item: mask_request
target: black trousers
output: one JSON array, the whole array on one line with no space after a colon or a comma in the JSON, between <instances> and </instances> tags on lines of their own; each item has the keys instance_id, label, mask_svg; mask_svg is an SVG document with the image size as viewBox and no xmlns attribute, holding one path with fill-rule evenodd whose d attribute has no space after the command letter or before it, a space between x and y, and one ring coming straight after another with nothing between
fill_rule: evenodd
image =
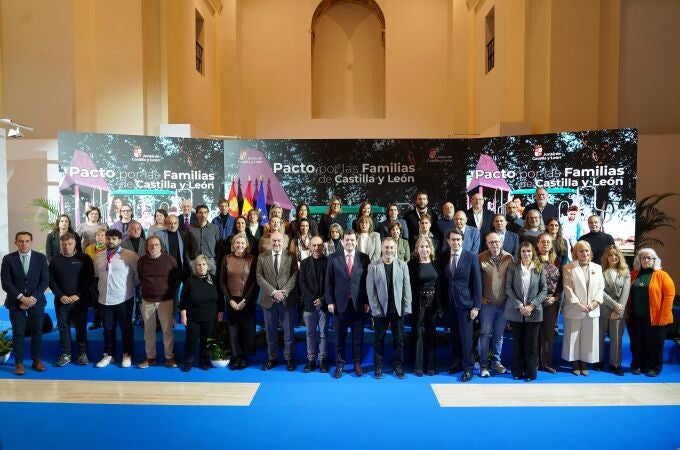
<instances>
[{"instance_id":1,"label":"black trousers","mask_svg":"<svg viewBox=\"0 0 680 450\"><path fill-rule=\"evenodd\" d=\"M73 319L75 325L77 348L78 346L78 353L84 353L87 349L87 310L88 306L86 300L82 298L74 303L66 304L60 303L62 302L55 298L55 310L57 318L57 325L59 332L60 339L61 353L71 355L72 349L70 326L70 320Z\"/></svg>"},{"instance_id":2,"label":"black trousers","mask_svg":"<svg viewBox=\"0 0 680 450\"><path fill-rule=\"evenodd\" d=\"M556 302L549 306L543 305L543 322L541 322L539 334L539 364L541 368L550 367L554 368L553 363L553 349L555 325L557 322L560 306L560 302Z\"/></svg>"},{"instance_id":3,"label":"black trousers","mask_svg":"<svg viewBox=\"0 0 680 450\"><path fill-rule=\"evenodd\" d=\"M193 361L195 353L196 342L199 342L199 357L201 361L207 361L208 357L206 350L207 342L208 338L212 336L215 322L214 320L201 321L189 320L187 321L186 332L185 357L185 361Z\"/></svg>"},{"instance_id":4,"label":"black trousers","mask_svg":"<svg viewBox=\"0 0 680 450\"><path fill-rule=\"evenodd\" d=\"M651 326L650 319L637 316L631 314L628 326L632 356L631 369L640 369L643 371L653 370L660 374L663 367L663 357L664 343L667 332L667 326Z\"/></svg>"},{"instance_id":5,"label":"black trousers","mask_svg":"<svg viewBox=\"0 0 680 450\"><path fill-rule=\"evenodd\" d=\"M122 338L123 353L132 356L133 350L133 331L132 318L134 303L134 296L124 302L116 305L102 305L102 314L104 325L104 352L113 356L115 349L115 329L116 323L121 330Z\"/></svg>"},{"instance_id":6,"label":"black trousers","mask_svg":"<svg viewBox=\"0 0 680 450\"><path fill-rule=\"evenodd\" d=\"M435 370L435 348L436 330L435 326L436 310L434 306L426 308L421 308L414 316L415 321L413 330L414 340L414 370L422 372L425 363L427 370Z\"/></svg>"},{"instance_id":7,"label":"black trousers","mask_svg":"<svg viewBox=\"0 0 680 450\"><path fill-rule=\"evenodd\" d=\"M360 363L362 359L363 341L363 319L364 313L355 309L351 299L348 305L344 312L334 316L336 336L336 365L340 366L346 363L345 346L348 326L352 327L352 361L355 363Z\"/></svg>"},{"instance_id":8,"label":"black trousers","mask_svg":"<svg viewBox=\"0 0 680 450\"><path fill-rule=\"evenodd\" d=\"M22 310L17 306L10 307L10 320L12 325L13 343L13 347L15 354L15 363L23 363L24 357L24 337L27 323L31 332L31 358L36 359L40 358L42 342L44 307L34 306L26 310Z\"/></svg>"},{"instance_id":9,"label":"black trousers","mask_svg":"<svg viewBox=\"0 0 680 450\"><path fill-rule=\"evenodd\" d=\"M452 366L456 366L462 362L463 369L469 371L474 370L474 357L472 352L473 344L473 322L470 317L470 309L458 309L454 307L450 309L452 320L451 332L453 357L452 360Z\"/></svg>"},{"instance_id":10,"label":"black trousers","mask_svg":"<svg viewBox=\"0 0 680 450\"><path fill-rule=\"evenodd\" d=\"M535 378L537 374L538 360L538 339L541 322L517 322L511 321L513 339L511 371L513 376L531 378Z\"/></svg>"},{"instance_id":11,"label":"black trousers","mask_svg":"<svg viewBox=\"0 0 680 450\"><path fill-rule=\"evenodd\" d=\"M380 318L374 317L375 330L374 353L375 368L382 368L384 359L384 345L385 337L389 324L391 326L393 345L393 354L392 363L393 367L401 366L403 362L403 346L404 342L403 331L403 318L395 314L391 315L389 314L385 317Z\"/></svg>"},{"instance_id":12,"label":"black trousers","mask_svg":"<svg viewBox=\"0 0 680 450\"><path fill-rule=\"evenodd\" d=\"M249 308L248 306L241 311L237 311L228 306L227 320L229 329L230 343L233 357L243 357L255 354L255 339L256 335L255 316L254 308Z\"/></svg>"}]
</instances>

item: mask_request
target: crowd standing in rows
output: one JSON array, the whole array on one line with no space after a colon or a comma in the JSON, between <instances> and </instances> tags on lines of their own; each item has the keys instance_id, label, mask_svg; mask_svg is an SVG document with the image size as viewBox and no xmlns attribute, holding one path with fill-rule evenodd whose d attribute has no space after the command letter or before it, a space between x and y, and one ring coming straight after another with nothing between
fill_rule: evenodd
<instances>
[{"instance_id":1,"label":"crowd standing in rows","mask_svg":"<svg viewBox=\"0 0 680 450\"><path fill-rule=\"evenodd\" d=\"M177 316L187 331L182 370L192 370L198 345L198 366L209 368L206 345L217 321L228 321L233 371L246 368L255 352L255 307L259 300L263 313L268 355L262 370L279 365L278 329L283 326L285 369L295 371L294 328L297 316L306 326L307 358L303 371L331 372L327 336L331 321L335 330L335 365L331 376L340 379L348 362L357 376L363 375L363 329L369 317L375 331L374 378L383 377L387 329L392 333L392 365L396 378L405 378L404 322L412 324L413 359L409 362L416 376L436 375L435 346L436 324L441 321L450 329L452 346L448 372L468 382L477 363L482 379L507 372L501 360L504 331L512 329L513 345L510 371L513 378L533 381L539 369L553 375L559 369L553 358L553 341L560 308L565 322L561 358L570 363L573 375L588 376L590 367L623 376L622 355L623 322L628 322L632 353L631 372L652 377L661 373L666 326L671 323L675 286L652 248L638 250L631 273L612 237L603 232L599 215L588 217L589 233L581 234L575 204L568 208L568 220L561 223L545 189L537 188L534 203L526 206L521 217L516 202L508 202L503 215L486 209L481 192L471 195L471 209L455 211L452 202L443 202L441 216L430 207L427 192L417 192L414 207L400 218L397 204L388 204L386 219L378 224L369 201L362 202L355 220L343 213L340 199L334 196L318 222L311 218L306 203L297 205L294 221L286 222L281 207L274 204L264 227L255 208L235 218L226 199L218 201L219 214L209 222L209 206L182 201L177 215L158 208L147 231L134 217L132 205L114 200L110 213L116 218L108 228L98 207L90 206L76 231L67 215L60 214L46 240L46 256L32 249L33 235L23 231L15 235L17 251L3 257L0 274L12 325L16 375L24 375L24 334L30 331L32 368L45 371L41 358L42 327L48 286L53 293L61 346L55 365L63 367L72 361L71 325L75 326L75 363L89 364L86 331L88 306L96 309L91 330L103 326L104 350L95 367L103 368L116 361L116 327L121 331L122 368L133 365L133 324L144 325L145 356L135 364L141 369L157 364L156 330L162 330L165 367L177 367L173 329ZM346 348L348 329L351 333L351 355ZM479 328L479 341L473 339L475 326ZM609 335L609 357L604 340Z\"/></svg>"}]
</instances>

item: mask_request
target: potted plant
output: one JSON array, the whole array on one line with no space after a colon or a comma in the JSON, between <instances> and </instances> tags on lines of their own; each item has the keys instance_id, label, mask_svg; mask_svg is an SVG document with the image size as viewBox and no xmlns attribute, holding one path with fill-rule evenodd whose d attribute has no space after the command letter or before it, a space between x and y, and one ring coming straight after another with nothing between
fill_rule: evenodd
<instances>
[{"instance_id":1,"label":"potted plant","mask_svg":"<svg viewBox=\"0 0 680 450\"><path fill-rule=\"evenodd\" d=\"M657 207L660 202L669 197L680 195L680 194L672 192L652 195L644 198L637 202L636 209L636 251L641 248L651 246L663 246L664 244L661 240L650 236L651 233L660 228L667 227L677 229L672 223L675 219L671 217Z\"/></svg>"},{"instance_id":2,"label":"potted plant","mask_svg":"<svg viewBox=\"0 0 680 450\"><path fill-rule=\"evenodd\" d=\"M227 325L225 322L218 322L214 330L212 338L208 338L207 345L208 356L213 367L218 368L225 368L229 364L231 353L229 342L229 337Z\"/></svg>"},{"instance_id":3,"label":"potted plant","mask_svg":"<svg viewBox=\"0 0 680 450\"><path fill-rule=\"evenodd\" d=\"M5 363L9 358L13 349L12 339L9 339L7 336L9 329L0 332L0 363Z\"/></svg>"},{"instance_id":4,"label":"potted plant","mask_svg":"<svg viewBox=\"0 0 680 450\"><path fill-rule=\"evenodd\" d=\"M226 368L230 361L230 352L228 348L225 348L224 343L219 340L215 338L208 338L207 345L208 356L209 356L212 366L216 368Z\"/></svg>"}]
</instances>

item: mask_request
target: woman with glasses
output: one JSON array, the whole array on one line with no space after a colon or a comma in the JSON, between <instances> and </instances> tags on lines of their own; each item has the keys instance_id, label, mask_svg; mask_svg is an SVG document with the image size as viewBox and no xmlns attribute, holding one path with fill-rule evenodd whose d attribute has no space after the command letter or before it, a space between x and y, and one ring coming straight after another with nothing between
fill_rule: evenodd
<instances>
[{"instance_id":1,"label":"woman with glasses","mask_svg":"<svg viewBox=\"0 0 680 450\"><path fill-rule=\"evenodd\" d=\"M650 248L643 248L638 251L634 259L631 277L632 282L629 309L629 319L628 323L632 356L631 367L631 372L636 375L643 373L649 377L655 377L662 371L664 342L667 331L667 326L673 322L672 306L675 295L675 289L674 284L669 274L661 269L661 261L654 250Z\"/></svg>"},{"instance_id":2,"label":"woman with glasses","mask_svg":"<svg viewBox=\"0 0 680 450\"><path fill-rule=\"evenodd\" d=\"M141 224L133 219L134 216L132 206L128 204L121 205L119 220L112 224L111 229L115 229L121 232L124 240L129 238L129 228L132 223L138 223L142 228L142 233L141 237L145 237L143 228Z\"/></svg>"}]
</instances>

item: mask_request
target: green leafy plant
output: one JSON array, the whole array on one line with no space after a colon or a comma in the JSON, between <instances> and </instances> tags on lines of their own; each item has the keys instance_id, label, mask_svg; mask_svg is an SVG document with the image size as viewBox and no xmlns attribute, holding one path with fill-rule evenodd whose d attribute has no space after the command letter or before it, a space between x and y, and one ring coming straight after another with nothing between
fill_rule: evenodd
<instances>
[{"instance_id":1,"label":"green leafy plant","mask_svg":"<svg viewBox=\"0 0 680 450\"><path fill-rule=\"evenodd\" d=\"M226 322L218 322L214 330L212 337L208 338L206 347L210 360L215 361L220 361L230 359L231 353L228 330Z\"/></svg>"},{"instance_id":2,"label":"green leafy plant","mask_svg":"<svg viewBox=\"0 0 680 450\"><path fill-rule=\"evenodd\" d=\"M51 231L52 228L57 218L60 213L58 204L49 200L46 198L35 198L30 201L29 206L38 207L37 222L39 224L41 231Z\"/></svg>"},{"instance_id":3,"label":"green leafy plant","mask_svg":"<svg viewBox=\"0 0 680 450\"><path fill-rule=\"evenodd\" d=\"M660 239L650 236L651 233L663 227L668 227L675 230L677 228L672 224L675 220L657 207L660 202L669 197L680 195L680 194L672 192L665 193L652 195L644 198L637 202L636 207L636 250L648 246L664 246L664 244Z\"/></svg>"},{"instance_id":4,"label":"green leafy plant","mask_svg":"<svg viewBox=\"0 0 680 450\"><path fill-rule=\"evenodd\" d=\"M7 335L9 331L9 329L7 329L0 332L0 356L4 356L5 354L10 353L13 349L13 347L12 340L7 337Z\"/></svg>"}]
</instances>

